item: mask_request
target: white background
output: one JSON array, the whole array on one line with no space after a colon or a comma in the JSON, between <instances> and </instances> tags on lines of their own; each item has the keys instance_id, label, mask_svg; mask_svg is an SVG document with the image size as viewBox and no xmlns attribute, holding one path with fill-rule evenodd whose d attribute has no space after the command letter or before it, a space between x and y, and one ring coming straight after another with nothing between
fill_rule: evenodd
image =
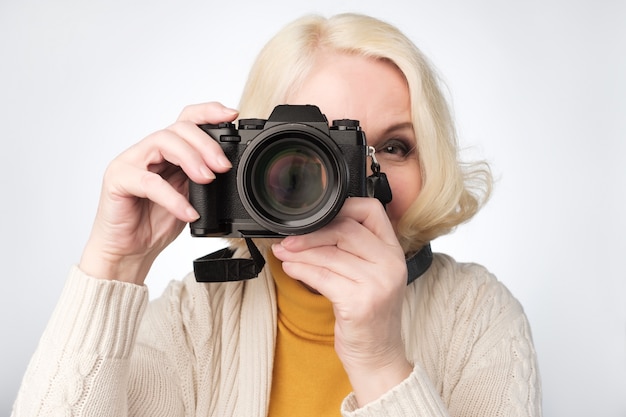
<instances>
[{"instance_id":1,"label":"white background","mask_svg":"<svg viewBox=\"0 0 626 417\"><path fill-rule=\"evenodd\" d=\"M97 0L17 1L1 0L0 7L0 116L1 160L0 251L2 273L0 415L7 415L29 358L58 297L70 266L78 260L97 206L101 177L107 163L118 153L147 134L172 122L184 105L215 99L235 108L249 67L260 47L285 23L309 11L328 15L343 11L365 12L397 24L433 60L449 87L463 148L492 162L498 180L493 199L479 216L452 235L433 242L434 250L448 252L460 260L479 262L492 269L523 303L532 326L543 379L545 416L626 416L626 285L625 260L626 122L626 2L615 0L533 0L510 2L491 0L404 1L290 0L243 1ZM192 259L215 248L215 240L189 238L187 231L156 262L148 282L153 296L158 295L168 279L177 279L190 269Z\"/></svg>"}]
</instances>

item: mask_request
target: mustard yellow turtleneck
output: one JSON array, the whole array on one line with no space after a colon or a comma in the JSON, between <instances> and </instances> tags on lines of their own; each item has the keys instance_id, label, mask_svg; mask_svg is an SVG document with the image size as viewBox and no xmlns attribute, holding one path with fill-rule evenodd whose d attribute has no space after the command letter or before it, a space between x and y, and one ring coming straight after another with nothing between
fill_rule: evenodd
<instances>
[{"instance_id":1,"label":"mustard yellow turtleneck","mask_svg":"<svg viewBox=\"0 0 626 417\"><path fill-rule=\"evenodd\" d=\"M276 286L278 313L278 327L269 410L269 417L328 416L339 416L341 401L352 391L348 378L334 349L334 315L331 302L323 296L311 293L297 281L283 273L281 262L270 253L266 258Z\"/></svg>"}]
</instances>

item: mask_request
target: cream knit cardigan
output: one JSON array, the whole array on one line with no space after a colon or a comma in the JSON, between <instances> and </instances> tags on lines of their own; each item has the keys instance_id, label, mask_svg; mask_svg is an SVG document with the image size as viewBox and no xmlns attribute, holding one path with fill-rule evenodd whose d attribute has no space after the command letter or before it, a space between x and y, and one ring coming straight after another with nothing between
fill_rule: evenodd
<instances>
[{"instance_id":1,"label":"cream knit cardigan","mask_svg":"<svg viewBox=\"0 0 626 417\"><path fill-rule=\"evenodd\" d=\"M266 416L270 393L276 323L276 304L273 281L266 268L258 278L245 282L218 284L197 284L192 275L172 283L160 298L148 304L147 288L140 286L91 278L73 267L59 302L27 370L12 415L16 417L54 416L178 417L238 416L247 417ZM403 311L403 334L409 358L414 364L414 371L406 380L378 400L358 410L352 394L344 400L341 413L346 416L541 416L540 386L534 349L527 320L520 305L503 285L483 268L472 264L459 264L447 256L437 254L429 271L407 288Z\"/></svg>"}]
</instances>

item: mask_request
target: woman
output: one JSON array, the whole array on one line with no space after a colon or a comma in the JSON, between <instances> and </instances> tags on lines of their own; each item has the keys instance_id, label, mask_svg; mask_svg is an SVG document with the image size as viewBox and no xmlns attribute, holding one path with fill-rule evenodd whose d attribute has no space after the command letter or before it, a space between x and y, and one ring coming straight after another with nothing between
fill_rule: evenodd
<instances>
[{"instance_id":1,"label":"woman","mask_svg":"<svg viewBox=\"0 0 626 417\"><path fill-rule=\"evenodd\" d=\"M539 378L529 326L520 304L481 266L458 264L446 255L436 255L428 271L407 287L407 257L474 215L490 192L490 173L482 164L463 171L457 157L455 134L448 109L431 68L415 46L392 26L368 17L348 14L326 19L311 16L292 23L267 44L253 67L238 112L214 103L188 106L174 124L149 136L116 158L106 172L96 221L79 265L72 270L63 295L30 365L14 409L14 416L31 416L65 412L74 415L159 416L401 415L416 416L541 415ZM219 147L196 124L233 121L237 117L267 117L276 104L317 104L328 119L358 119L392 187L393 199L385 208L375 199L350 197L330 224L310 234L257 242L268 262L258 278L246 282L198 284L192 276L170 285L163 296L148 305L144 280L154 259L198 214L187 201L187 179L206 184L232 166ZM237 242L232 242L242 256L247 250Z\"/></svg>"}]
</instances>

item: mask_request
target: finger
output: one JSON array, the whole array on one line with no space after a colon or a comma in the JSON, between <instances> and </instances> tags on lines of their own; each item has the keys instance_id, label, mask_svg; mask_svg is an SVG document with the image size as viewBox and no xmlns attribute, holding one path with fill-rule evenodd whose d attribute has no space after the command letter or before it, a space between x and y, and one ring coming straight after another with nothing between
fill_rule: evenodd
<instances>
[{"instance_id":1,"label":"finger","mask_svg":"<svg viewBox=\"0 0 626 417\"><path fill-rule=\"evenodd\" d=\"M272 247L275 256L282 261L284 265L288 264L293 265L293 271L299 275L292 278L306 278L307 274L301 272L301 267L313 267L329 271L339 276L355 281L359 281L370 273L376 265L349 252L344 251L335 246L324 246L297 252L291 252L283 246L275 243ZM315 275L323 275L326 273L322 271Z\"/></svg>"},{"instance_id":2,"label":"finger","mask_svg":"<svg viewBox=\"0 0 626 417\"><path fill-rule=\"evenodd\" d=\"M348 294L355 295L355 282L344 277L327 268L304 263L288 262L283 262L283 269L286 274L295 279L314 289L333 303L343 298Z\"/></svg>"},{"instance_id":3,"label":"finger","mask_svg":"<svg viewBox=\"0 0 626 417\"><path fill-rule=\"evenodd\" d=\"M282 245L292 251L303 251L308 249L326 246L336 246L344 250L357 253L362 252L358 249L367 247L366 243L376 238L372 232L356 221L350 218L345 217L343 218L335 218L328 226L313 232L303 235L296 235L287 237L281 241ZM354 251L352 250L354 245Z\"/></svg>"},{"instance_id":4,"label":"finger","mask_svg":"<svg viewBox=\"0 0 626 417\"><path fill-rule=\"evenodd\" d=\"M192 147L198 151L210 169L215 172L224 172L233 167L232 164L224 154L223 150L219 143L195 124L187 121L178 121L165 130L173 133L188 142Z\"/></svg>"},{"instance_id":5,"label":"finger","mask_svg":"<svg viewBox=\"0 0 626 417\"><path fill-rule=\"evenodd\" d=\"M181 167L185 174L194 181L200 183L207 183L215 178L214 170L223 170L216 161L208 164L202 154L188 142L173 132L166 129L155 133L149 136L129 149L129 150L120 156L121 160L138 168L142 168L146 170L152 170L153 167L161 165L164 162L168 162L177 166Z\"/></svg>"},{"instance_id":6,"label":"finger","mask_svg":"<svg viewBox=\"0 0 626 417\"><path fill-rule=\"evenodd\" d=\"M329 225L317 231L308 234L296 236L289 236L282 240L281 245L292 252L299 252L327 246L331 246L352 254L357 258L369 261L377 260L383 255L403 258L402 250L393 232L386 240L380 237L381 233L377 233L369 229L354 218L345 216L335 218Z\"/></svg>"},{"instance_id":7,"label":"finger","mask_svg":"<svg viewBox=\"0 0 626 417\"><path fill-rule=\"evenodd\" d=\"M178 117L178 121L188 121L196 124L229 122L234 120L238 115L238 111L227 107L217 102L208 102L210 103L205 103L190 105L186 106Z\"/></svg>"},{"instance_id":8,"label":"finger","mask_svg":"<svg viewBox=\"0 0 626 417\"><path fill-rule=\"evenodd\" d=\"M376 273L381 268L392 273L398 273L407 268L403 253L399 246L390 246L383 242L364 227L359 225L355 232L350 233L352 238L343 238L335 244L323 244L324 241L332 241L336 238L325 239L323 236L319 239L313 233L302 238L311 240L309 247L296 250L291 250L285 239L280 243L273 245L273 251L276 257L282 261L312 265L328 269L340 275L356 281ZM337 236L343 236L347 234L339 231Z\"/></svg>"},{"instance_id":9,"label":"finger","mask_svg":"<svg viewBox=\"0 0 626 417\"><path fill-rule=\"evenodd\" d=\"M366 297L371 300L388 298L397 292L399 288L403 288L406 281L406 266L396 258L387 259L384 264L364 261L356 258L351 254L335 249L337 253L332 253L333 248L317 248L303 253L285 254L285 249L277 244L273 246L274 253L278 259L282 259L282 267L286 274L314 289L334 303L343 300L352 299L358 292L360 301L366 301L360 297Z\"/></svg>"},{"instance_id":10,"label":"finger","mask_svg":"<svg viewBox=\"0 0 626 417\"><path fill-rule=\"evenodd\" d=\"M199 215L186 198L169 183L158 174L120 161L113 163L111 168L116 174L108 177L108 181L112 190L112 194L125 198L132 196L147 199L164 208L180 220L186 222L194 221L198 219Z\"/></svg>"},{"instance_id":11,"label":"finger","mask_svg":"<svg viewBox=\"0 0 626 417\"><path fill-rule=\"evenodd\" d=\"M360 223L373 232L377 236L388 244L394 245L397 244L397 238L395 233L383 206L380 201L374 198L360 197L347 198L342 208L337 215L337 218L350 218Z\"/></svg>"}]
</instances>

